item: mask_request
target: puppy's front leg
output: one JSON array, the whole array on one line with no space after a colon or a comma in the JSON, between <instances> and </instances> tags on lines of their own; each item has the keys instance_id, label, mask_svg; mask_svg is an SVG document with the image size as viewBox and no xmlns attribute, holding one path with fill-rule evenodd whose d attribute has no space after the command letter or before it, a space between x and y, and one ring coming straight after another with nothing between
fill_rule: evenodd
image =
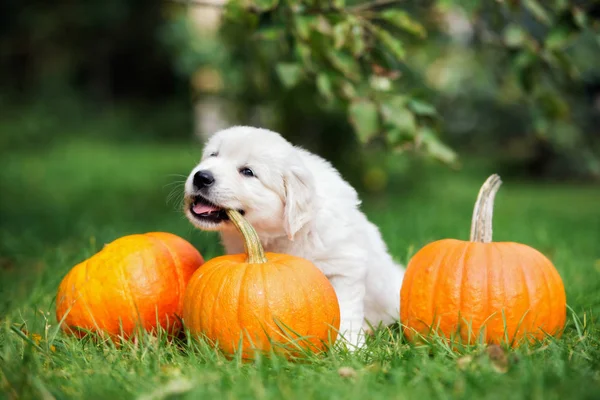
<instances>
[{"instance_id":1,"label":"puppy's front leg","mask_svg":"<svg viewBox=\"0 0 600 400\"><path fill-rule=\"evenodd\" d=\"M364 316L364 307L365 287L364 280L348 276L335 275L329 278L336 292L340 308L341 318L340 329L339 334L351 345L350 350L354 350L363 346L365 342L364 331L362 331Z\"/></svg>"}]
</instances>

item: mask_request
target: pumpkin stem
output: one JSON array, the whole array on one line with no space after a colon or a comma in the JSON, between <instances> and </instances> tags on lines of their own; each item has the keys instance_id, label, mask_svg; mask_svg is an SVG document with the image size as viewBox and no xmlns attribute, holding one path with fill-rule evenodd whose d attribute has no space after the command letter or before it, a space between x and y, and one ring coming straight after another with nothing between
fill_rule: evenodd
<instances>
[{"instance_id":1,"label":"pumpkin stem","mask_svg":"<svg viewBox=\"0 0 600 400\"><path fill-rule=\"evenodd\" d=\"M266 263L267 261L264 251L257 233L250 223L237 211L228 209L226 211L227 215L236 228L243 236L245 248L247 256L247 263L254 264Z\"/></svg>"},{"instance_id":2,"label":"pumpkin stem","mask_svg":"<svg viewBox=\"0 0 600 400\"><path fill-rule=\"evenodd\" d=\"M492 229L493 209L495 196L502 182L498 174L493 174L485 181L480 190L474 208L471 227L470 237L470 241L473 242L490 243L492 240Z\"/></svg>"}]
</instances>

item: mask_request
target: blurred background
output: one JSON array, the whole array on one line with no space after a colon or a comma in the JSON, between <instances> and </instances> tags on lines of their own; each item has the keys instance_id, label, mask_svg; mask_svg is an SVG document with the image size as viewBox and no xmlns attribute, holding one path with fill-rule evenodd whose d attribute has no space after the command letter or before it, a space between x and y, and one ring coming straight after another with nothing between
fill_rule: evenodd
<instances>
[{"instance_id":1,"label":"blurred background","mask_svg":"<svg viewBox=\"0 0 600 400\"><path fill-rule=\"evenodd\" d=\"M67 267L83 256L78 250L85 244L87 256L118 236L148 230L166 230L190 237L191 228L180 212L181 183L199 158L202 142L218 129L237 124L251 124L276 130L295 142L329 159L366 197L374 218L384 222L387 210L398 206L409 212L412 204L429 204L449 211L460 202L466 216L461 232L467 232L471 202L488 172L498 172L506 179L526 185L560 185L545 194L556 197L556 210L575 201L567 195L570 187L592 188L600 181L600 3L596 1L480 0L375 1L313 0L98 0L58 2L3 0L0 9L0 270L17 272L59 264ZM427 230L427 222L414 220L412 226L419 243L445 235L457 235L454 220ZM598 193L587 188L579 205L586 210L579 218L593 221ZM404 249L411 245L411 234L390 229L385 235ZM535 209L534 200L522 193L520 205ZM463 192L463 177L473 177L473 183ZM207 252L218 252L217 244L209 244ZM191 240L204 241L200 232Z\"/></svg>"},{"instance_id":2,"label":"blurred background","mask_svg":"<svg viewBox=\"0 0 600 400\"><path fill-rule=\"evenodd\" d=\"M0 66L1 148L8 151L25 147L45 147L69 135L103 140L144 141L202 140L218 129L235 124L252 124L271 128L333 160L342 169L365 161L359 153L416 154L456 166L466 157L483 157L507 173L539 179L597 180L600 176L599 146L600 98L600 4L596 1L538 0L462 1L445 0L413 1L376 0L371 2L300 0L281 3L277 0L177 0L60 2L52 5L45 2L6 0L0 6Z\"/></svg>"}]
</instances>

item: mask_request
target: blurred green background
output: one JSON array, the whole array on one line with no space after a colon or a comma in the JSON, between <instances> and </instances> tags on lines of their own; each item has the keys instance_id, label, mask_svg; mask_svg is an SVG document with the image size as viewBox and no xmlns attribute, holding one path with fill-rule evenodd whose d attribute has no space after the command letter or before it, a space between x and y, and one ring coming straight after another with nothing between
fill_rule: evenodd
<instances>
[{"instance_id":1,"label":"blurred green background","mask_svg":"<svg viewBox=\"0 0 600 400\"><path fill-rule=\"evenodd\" d=\"M365 184L375 190L384 188L378 171L362 176L373 168L389 173L389 158L394 165L412 157L435 159L459 169L465 158L479 158L491 163L501 174L535 179L600 180L600 41L599 36L600 6L598 1L555 0L548 2L511 0L494 2L439 0L417 1L380 0L375 2L299 0L283 2L276 0L209 0L91 1L80 4L8 0L0 4L0 147L4 153L26 148L46 149L68 137L120 142L148 141L201 141L217 129L238 123L268 127L332 160L357 185Z\"/></svg>"}]
</instances>

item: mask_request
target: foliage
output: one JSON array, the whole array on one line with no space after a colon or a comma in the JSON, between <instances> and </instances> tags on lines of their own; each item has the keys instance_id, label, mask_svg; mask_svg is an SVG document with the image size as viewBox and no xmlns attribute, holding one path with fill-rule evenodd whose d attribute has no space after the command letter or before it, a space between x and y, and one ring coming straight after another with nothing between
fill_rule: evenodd
<instances>
[{"instance_id":1,"label":"foliage","mask_svg":"<svg viewBox=\"0 0 600 400\"><path fill-rule=\"evenodd\" d=\"M541 3L536 0L516 1L394 1L378 0L349 5L343 0L324 2L313 0L230 0L226 5L221 36L213 40L222 44L220 54L229 53L212 65L229 76L229 69L237 71L235 80L224 79L223 94L245 101L275 103L276 115L319 113L323 110L345 116L359 142L377 144L395 153L414 148L451 165L457 162L456 152L443 143L451 143L455 150L463 144L465 134L457 138L455 128L463 114L452 111L470 109L469 120L477 117L502 127L497 130L472 127L465 135L483 138L469 142L483 148L488 143L502 143L501 150L506 147L506 129L514 131L522 146L533 146L528 156L536 162L538 146L552 148L552 156L566 154L567 162L577 164L577 157L585 160L574 173L600 175L600 166L595 149L600 146L589 126L594 104L584 96L585 83L593 76L600 45L600 7L596 3L561 0ZM304 103L317 104L316 110L305 104L291 106L282 100L286 95L302 97ZM505 127L503 114L516 112L519 126ZM296 122L287 128L300 129Z\"/></svg>"},{"instance_id":2,"label":"foliage","mask_svg":"<svg viewBox=\"0 0 600 400\"><path fill-rule=\"evenodd\" d=\"M245 3L234 0L227 3L225 14L225 33L236 44L241 34L232 30L245 28L243 37L250 37L260 46L271 47L269 64L273 65L278 78L285 89L292 89L304 83L313 87L320 96L320 104L329 109L343 109L359 141L363 143L377 142L393 150L402 151L412 144L446 163L455 163L456 154L440 142L434 134L439 122L435 109L424 97L425 93L420 85L401 78L408 55L407 44L415 40L424 43L427 33L417 16L398 8L385 7L390 2L346 6L343 1L324 3L306 1Z\"/></svg>"}]
</instances>

